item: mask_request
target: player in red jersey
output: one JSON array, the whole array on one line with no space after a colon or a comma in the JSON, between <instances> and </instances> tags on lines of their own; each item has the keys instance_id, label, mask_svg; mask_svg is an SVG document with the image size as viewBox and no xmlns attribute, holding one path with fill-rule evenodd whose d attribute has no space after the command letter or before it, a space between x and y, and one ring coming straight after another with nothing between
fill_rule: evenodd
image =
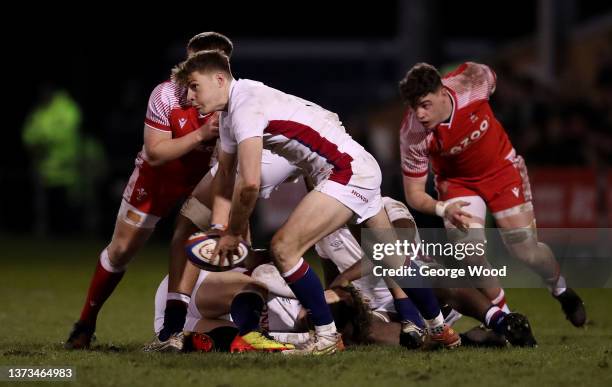
<instances>
[{"instance_id":1,"label":"player in red jersey","mask_svg":"<svg viewBox=\"0 0 612 387\"><path fill-rule=\"evenodd\" d=\"M501 123L496 119L488 101L496 86L496 75L488 66L467 61L442 79L436 68L423 62L415 65L400 83L400 90L403 101L409 105L403 121L400 134L400 142L405 194L408 205L426 214L435 214L443 218L452 239L482 237L487 207L495 219L503 240L512 256L519 259L540 275L561 305L566 316L574 326L583 326L586 321L586 312L579 296L567 286L552 252L548 246L537 239L536 226L527 172L523 158L517 155ZM481 289L493 302L506 304L497 280ZM438 201L424 191L430 161L434 175ZM486 260L477 263L487 264Z\"/></svg>"},{"instance_id":2,"label":"player in red jersey","mask_svg":"<svg viewBox=\"0 0 612 387\"><path fill-rule=\"evenodd\" d=\"M125 272L127 265L148 240L160 218L165 216L183 199L188 196L207 171L218 134L218 119L216 115L202 116L186 99L186 89L173 81L166 81L155 88L150 96L144 126L144 147L136 157L135 168L124 191L111 242L101 253L88 292L81 314L65 344L66 349L88 348L94 334L98 312L119 283ZM201 50L218 49L231 56L233 45L227 37L211 31L195 35L186 46L189 55ZM185 262L171 262L170 273L171 283L181 276ZM168 293L170 307L181 308L187 296L176 293ZM177 228L190 222L179 214Z\"/></svg>"}]
</instances>

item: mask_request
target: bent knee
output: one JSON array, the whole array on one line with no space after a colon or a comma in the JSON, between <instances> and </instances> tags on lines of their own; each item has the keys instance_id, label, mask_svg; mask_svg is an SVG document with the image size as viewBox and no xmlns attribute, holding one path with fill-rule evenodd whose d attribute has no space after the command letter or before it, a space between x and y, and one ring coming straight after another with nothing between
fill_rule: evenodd
<instances>
[{"instance_id":1,"label":"bent knee","mask_svg":"<svg viewBox=\"0 0 612 387\"><path fill-rule=\"evenodd\" d=\"M117 242L113 241L107 248L109 261L114 266L118 267L122 267L128 264L132 260L138 249L138 248L132 245L128 242L122 242L124 241Z\"/></svg>"},{"instance_id":2,"label":"bent knee","mask_svg":"<svg viewBox=\"0 0 612 387\"><path fill-rule=\"evenodd\" d=\"M240 293L253 293L257 294L263 298L264 299L266 299L268 295L268 290L266 286L257 282L253 282L245 285L244 286L239 292Z\"/></svg>"},{"instance_id":3,"label":"bent knee","mask_svg":"<svg viewBox=\"0 0 612 387\"><path fill-rule=\"evenodd\" d=\"M289 263L294 260L298 258L296 255L297 253L295 243L293 242L281 231L274 235L270 246L272 255L277 262L282 263Z\"/></svg>"},{"instance_id":4,"label":"bent knee","mask_svg":"<svg viewBox=\"0 0 612 387\"><path fill-rule=\"evenodd\" d=\"M525 243L508 244L507 246L513 258L518 259L522 261L527 264L531 264L538 260L539 253L538 243L532 243L529 241Z\"/></svg>"}]
</instances>

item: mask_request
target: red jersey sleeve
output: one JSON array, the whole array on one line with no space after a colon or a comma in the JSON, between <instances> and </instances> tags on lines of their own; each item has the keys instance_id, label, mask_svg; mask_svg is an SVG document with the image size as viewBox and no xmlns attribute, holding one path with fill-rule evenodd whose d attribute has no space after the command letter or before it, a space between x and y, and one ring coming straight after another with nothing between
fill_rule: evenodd
<instances>
[{"instance_id":1,"label":"red jersey sleeve","mask_svg":"<svg viewBox=\"0 0 612 387\"><path fill-rule=\"evenodd\" d=\"M149 99L145 120L145 124L156 129L166 131L171 131L170 122L170 114L172 107L172 99L173 91L170 82L165 82L158 85L152 92Z\"/></svg>"},{"instance_id":2,"label":"red jersey sleeve","mask_svg":"<svg viewBox=\"0 0 612 387\"><path fill-rule=\"evenodd\" d=\"M483 74L484 82L486 86L488 93L489 96L493 94L496 88L496 76L495 72L488 66L483 64L472 63L474 64L472 65L479 66Z\"/></svg>"},{"instance_id":3,"label":"red jersey sleeve","mask_svg":"<svg viewBox=\"0 0 612 387\"><path fill-rule=\"evenodd\" d=\"M488 100L490 96L494 93L496 85L496 74L486 65L473 62L466 62L453 71L444 76L442 81L444 85L454 91L457 96L459 104L459 109L473 102L481 100Z\"/></svg>"}]
</instances>

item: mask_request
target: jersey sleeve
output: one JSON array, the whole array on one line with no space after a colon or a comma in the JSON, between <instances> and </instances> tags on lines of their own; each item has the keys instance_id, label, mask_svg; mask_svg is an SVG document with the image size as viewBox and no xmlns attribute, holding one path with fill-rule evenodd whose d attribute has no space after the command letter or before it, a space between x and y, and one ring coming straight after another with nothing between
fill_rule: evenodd
<instances>
[{"instance_id":1,"label":"jersey sleeve","mask_svg":"<svg viewBox=\"0 0 612 387\"><path fill-rule=\"evenodd\" d=\"M168 94L172 92L169 89L170 82L166 82L159 85L154 89L149 98L145 120L145 124L156 129L166 131L171 131L170 122L171 100Z\"/></svg>"},{"instance_id":2,"label":"jersey sleeve","mask_svg":"<svg viewBox=\"0 0 612 387\"><path fill-rule=\"evenodd\" d=\"M473 62L466 62L461 65L451 72L444 76L442 83L447 87L455 92L459 105L460 109L474 102L488 100L490 96L494 93L496 86L496 76L489 66Z\"/></svg>"},{"instance_id":3,"label":"jersey sleeve","mask_svg":"<svg viewBox=\"0 0 612 387\"><path fill-rule=\"evenodd\" d=\"M405 176L412 177L418 177L427 176L429 164L428 139L428 135L425 128L417 121L409 109L404 118L400 131L400 141L401 163L402 171Z\"/></svg>"},{"instance_id":4,"label":"jersey sleeve","mask_svg":"<svg viewBox=\"0 0 612 387\"><path fill-rule=\"evenodd\" d=\"M487 90L488 96L492 95L495 91L496 87L496 75L494 71L487 65L483 64L471 63L475 66L479 66L485 86Z\"/></svg>"},{"instance_id":5,"label":"jersey sleeve","mask_svg":"<svg viewBox=\"0 0 612 387\"><path fill-rule=\"evenodd\" d=\"M232 127L236 143L239 144L246 139L254 137L263 137L264 130L268 125L268 121L265 116L263 110L256 101L246 99L242 101L238 101L232 114Z\"/></svg>"}]
</instances>

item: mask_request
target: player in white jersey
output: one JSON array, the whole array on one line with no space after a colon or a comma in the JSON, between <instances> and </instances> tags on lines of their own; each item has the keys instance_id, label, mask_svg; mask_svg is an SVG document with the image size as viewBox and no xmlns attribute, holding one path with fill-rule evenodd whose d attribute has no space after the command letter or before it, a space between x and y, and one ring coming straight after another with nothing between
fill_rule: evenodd
<instances>
[{"instance_id":1,"label":"player in white jersey","mask_svg":"<svg viewBox=\"0 0 612 387\"><path fill-rule=\"evenodd\" d=\"M64 345L66 349L89 349L96 328L98 313L123 277L128 265L151 236L159 219L170 214L172 209L186 198L205 174L218 133L218 123L215 115L203 116L186 101L186 88L170 80L157 85L150 96L144 124L144 146L136 157L134 170L125 188L121 205L118 212L111 241L101 252L80 315ZM203 49L219 48L230 55L233 47L229 38L214 32L206 32L194 36L186 46L188 55ZM170 268L170 286L171 294L169 298L170 310L177 304L181 307L183 295L173 292L173 286L183 269L186 258L173 259ZM178 215L177 228L187 220ZM183 243L179 243L179 250L183 250Z\"/></svg>"},{"instance_id":2,"label":"player in white jersey","mask_svg":"<svg viewBox=\"0 0 612 387\"><path fill-rule=\"evenodd\" d=\"M213 350L236 352L259 351L276 352L292 346L283 343L300 346L307 342L310 338L306 311L301 305L276 268L270 264L263 264L258 266L251 272L242 267L235 268L228 272L209 272L201 269L189 303L184 330L189 338L185 343L187 350L198 350L206 352ZM350 341L356 344L363 343L367 338L367 316L363 307L359 309L361 304L357 293L350 293L342 289L326 290L326 301L331 304L343 305L338 310L346 313L342 316L334 317L348 322L342 325L350 332ZM255 346L245 341L238 333L236 326L240 324L240 316L235 313L236 299L248 293L265 300L266 305L260 318L261 330L266 334L260 334ZM154 329L157 335L162 328L167 295L168 277L166 276L159 285L155 297L155 306ZM270 336L279 341L270 340Z\"/></svg>"},{"instance_id":3,"label":"player in white jersey","mask_svg":"<svg viewBox=\"0 0 612 387\"><path fill-rule=\"evenodd\" d=\"M393 296L385 284L371 274L350 281L346 281L341 274L354 267L356 263L360 262L364 253L358 242L352 235L347 227L343 227L325 237L315 244L315 249L319 257L323 259L324 270L328 260L338 269L338 275L333 278L328 278L329 271L325 271L326 285L332 287L345 285L346 282L350 282L359 290L372 311L383 313L395 313ZM405 205L388 197L382 197L383 205L392 223L399 218L412 219L411 215ZM402 205L404 211L399 212L393 208Z\"/></svg>"},{"instance_id":4,"label":"player in white jersey","mask_svg":"<svg viewBox=\"0 0 612 387\"><path fill-rule=\"evenodd\" d=\"M177 225L173 238L173 245L180 242L181 250L172 256L184 255L184 243L191 234L200 230L207 230L212 229L223 230L226 226L219 224L211 224L211 184L219 165L215 163L211 169L200 182L181 208L180 213L187 221ZM302 175L302 170L290 164L284 159L265 150L262 156L261 188L258 196L263 199L268 199L273 191L277 189L282 183L296 181L298 177ZM182 326L176 327L167 340L159 340L159 331L156 338L146 346L145 351L181 351L183 341ZM199 268L187 261L178 285L178 292L188 295L192 293L200 272ZM182 317L189 319L189 306L183 312ZM165 320L163 315L160 323L164 326Z\"/></svg>"},{"instance_id":5,"label":"player in white jersey","mask_svg":"<svg viewBox=\"0 0 612 387\"><path fill-rule=\"evenodd\" d=\"M184 204L180 210L181 214L190 220L192 224L181 231L182 237L187 237L198 230L206 230L210 228L212 200L211 184L218 169L218 162L214 160L213 166L196 187ZM259 198L264 199L268 199L273 192L283 183L293 183L298 181L299 177L303 175L303 171L297 167L288 163L286 159L278 156L267 150L263 150L262 154L261 171L261 184L259 192ZM223 229L226 225L215 225L214 223L212 228L219 228Z\"/></svg>"},{"instance_id":6,"label":"player in white jersey","mask_svg":"<svg viewBox=\"0 0 612 387\"><path fill-rule=\"evenodd\" d=\"M186 168L199 171L198 183L194 190L191 185L189 198L183 203L171 242L171 257L166 314L162 320L163 328L150 344L144 347L144 351L180 351L183 342L182 335L182 329L186 316L190 295L198 277L199 269L186 260L184 253L184 244L188 237L199 229L205 230L211 228L224 228L219 224L210 224L211 206L211 184L218 166L213 147L210 146L212 155L210 162L211 167L207 174L203 161L194 159L189 160L182 163ZM260 193L259 197L266 199L282 183L288 181L296 181L298 176L302 175L302 171L297 167L288 163L285 159L273 154L269 151L264 151L262 155L262 168Z\"/></svg>"},{"instance_id":7,"label":"player in white jersey","mask_svg":"<svg viewBox=\"0 0 612 387\"><path fill-rule=\"evenodd\" d=\"M277 266L301 303L310 311L315 328L313 340L302 353L323 354L333 353L344 347L324 298L320 281L302 258L303 253L323 237L348 223L363 225L376 230L391 230L391 224L382 206L380 191L381 172L376 160L348 135L336 115L312 103L266 86L259 82L233 79L227 57L218 51L205 51L196 54L177 67L174 77L178 82L189 85L188 97L202 113L221 111L220 132L219 170L214 179L213 223L228 223L228 228L216 246L221 259L230 259L240 239L246 235L249 218L256 202L260 184L262 148L266 148L300 168L313 180L316 186L299 204L271 241L271 252ZM450 348L460 344L459 336L445 324L432 290L419 289L413 298L426 319L431 338ZM400 267L404 262L406 257L394 256L385 261L386 266ZM239 177L234 191L234 171L238 162Z\"/></svg>"},{"instance_id":8,"label":"player in white jersey","mask_svg":"<svg viewBox=\"0 0 612 387\"><path fill-rule=\"evenodd\" d=\"M364 253L359 244L347 228L341 228L318 242L315 246L318 255L324 259L324 268L326 283L329 287L344 286L350 282L358 289L374 316L371 332L373 341L379 341L397 343L398 335L400 344L410 348L420 347L422 343L421 332L423 325L418 312L409 310L408 300L401 289L388 289L383 282L372 275L362 276L361 261ZM504 344L506 339L514 346L534 346L536 342L529 327L529 323L525 317L517 313L506 313L475 288L448 288L441 286L434 290L441 303L449 305L466 315L476 319L493 331L484 336L491 340L487 343L468 337L471 344ZM405 204L385 196L383 200L385 210L394 226L406 230L411 230L412 240L418 244L420 239L414 220ZM417 257L414 262L418 265L436 266L436 263L426 257ZM325 261L331 261L338 269L337 274L326 268ZM450 325L457 320L449 315L446 322ZM393 325L393 321L401 323L401 332L399 324Z\"/></svg>"}]
</instances>

